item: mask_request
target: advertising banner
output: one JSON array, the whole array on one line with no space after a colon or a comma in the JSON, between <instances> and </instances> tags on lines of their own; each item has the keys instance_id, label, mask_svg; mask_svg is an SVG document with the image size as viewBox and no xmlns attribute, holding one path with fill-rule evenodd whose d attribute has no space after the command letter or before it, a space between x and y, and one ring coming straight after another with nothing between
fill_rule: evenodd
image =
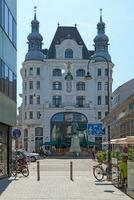
<instances>
[{"instance_id":1,"label":"advertising banner","mask_svg":"<svg viewBox=\"0 0 134 200\"><path fill-rule=\"evenodd\" d=\"M104 135L105 134L105 130L106 129L102 128L102 124L98 124L100 123L96 124L88 124L88 135L96 135L94 136L98 135L101 136L99 135Z\"/></svg>"}]
</instances>

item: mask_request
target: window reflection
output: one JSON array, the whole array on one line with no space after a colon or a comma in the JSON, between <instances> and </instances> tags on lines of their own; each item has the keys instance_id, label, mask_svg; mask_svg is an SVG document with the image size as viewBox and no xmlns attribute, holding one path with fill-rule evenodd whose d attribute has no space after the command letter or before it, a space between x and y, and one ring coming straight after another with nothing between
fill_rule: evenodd
<instances>
[{"instance_id":1,"label":"window reflection","mask_svg":"<svg viewBox=\"0 0 134 200\"><path fill-rule=\"evenodd\" d=\"M0 0L0 26L2 26L2 27L6 33L9 37L13 44L16 46L16 22L13 16L12 15L12 14L5 1L4 0Z\"/></svg>"},{"instance_id":2,"label":"window reflection","mask_svg":"<svg viewBox=\"0 0 134 200\"><path fill-rule=\"evenodd\" d=\"M4 63L2 59L0 59L0 91L4 93L7 96L13 100L16 101L16 76L10 68Z\"/></svg>"}]
</instances>

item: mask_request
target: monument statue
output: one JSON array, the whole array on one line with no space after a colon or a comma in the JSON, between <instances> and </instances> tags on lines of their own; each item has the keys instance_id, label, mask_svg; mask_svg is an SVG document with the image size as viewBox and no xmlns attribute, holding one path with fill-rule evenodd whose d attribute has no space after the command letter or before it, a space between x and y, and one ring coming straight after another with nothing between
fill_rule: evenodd
<instances>
[{"instance_id":1,"label":"monument statue","mask_svg":"<svg viewBox=\"0 0 134 200\"><path fill-rule=\"evenodd\" d=\"M77 153L75 154L77 155L81 152L80 145L80 140L78 134L78 124L77 123L73 123L72 126L72 130L73 134L71 140L71 146L69 152Z\"/></svg>"}]
</instances>

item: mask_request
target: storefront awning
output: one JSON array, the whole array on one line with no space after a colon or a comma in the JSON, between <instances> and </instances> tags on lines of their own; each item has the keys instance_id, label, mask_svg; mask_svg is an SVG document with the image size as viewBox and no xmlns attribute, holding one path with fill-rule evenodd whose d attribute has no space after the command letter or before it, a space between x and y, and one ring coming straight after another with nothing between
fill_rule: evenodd
<instances>
[{"instance_id":1,"label":"storefront awning","mask_svg":"<svg viewBox=\"0 0 134 200\"><path fill-rule=\"evenodd\" d=\"M128 136L124 138L120 138L112 139L110 141L111 144L134 144L134 136Z\"/></svg>"},{"instance_id":2,"label":"storefront awning","mask_svg":"<svg viewBox=\"0 0 134 200\"><path fill-rule=\"evenodd\" d=\"M59 143L56 141L50 141L43 143L42 146L44 145L47 146L51 146L49 145L53 146L51 145L57 145Z\"/></svg>"}]
</instances>

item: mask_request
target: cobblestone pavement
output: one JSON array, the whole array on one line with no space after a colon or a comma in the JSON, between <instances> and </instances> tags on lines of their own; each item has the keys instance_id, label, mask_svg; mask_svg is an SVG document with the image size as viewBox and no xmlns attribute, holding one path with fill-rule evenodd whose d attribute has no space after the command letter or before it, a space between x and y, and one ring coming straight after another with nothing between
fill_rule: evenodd
<instances>
[{"instance_id":1,"label":"cobblestone pavement","mask_svg":"<svg viewBox=\"0 0 134 200\"><path fill-rule=\"evenodd\" d=\"M131 200L131 198L126 195L111 184L106 181L102 182L97 182L93 176L92 171L92 167L95 163L95 161L84 159L45 159L40 161L40 181L37 181L37 163L31 163L29 166L30 171L30 175L27 179L20 175L19 174L15 181L13 177L6 179L0 180L0 200L90 200L88 199L95 200ZM73 177L74 181L70 181L70 161L73 161Z\"/></svg>"}]
</instances>

